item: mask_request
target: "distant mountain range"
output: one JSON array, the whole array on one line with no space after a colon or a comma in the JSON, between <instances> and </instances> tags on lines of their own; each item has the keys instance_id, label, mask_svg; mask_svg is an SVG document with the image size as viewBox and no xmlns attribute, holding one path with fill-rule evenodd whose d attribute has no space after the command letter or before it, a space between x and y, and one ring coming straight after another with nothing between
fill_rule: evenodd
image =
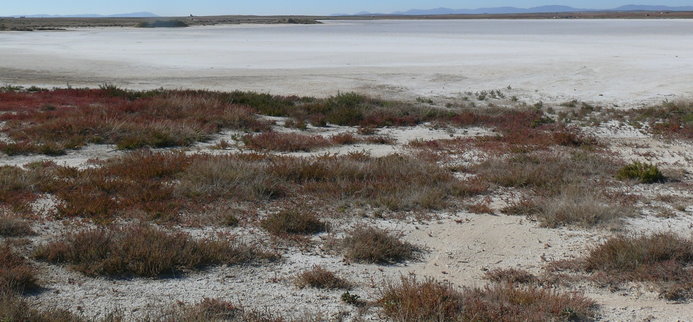
<instances>
[{"instance_id":1,"label":"distant mountain range","mask_svg":"<svg viewBox=\"0 0 693 322\"><path fill-rule=\"evenodd\" d=\"M594 9L576 8L567 6L555 5L542 6L529 8L505 7L481 8L475 9L454 9L446 8L424 9L414 9L406 11L401 11L389 13L382 13L360 12L354 15L435 15L458 14L514 14L537 13L554 13L577 12L581 12L612 11L616 12L633 11L693 11L693 6L684 6L676 7L652 5L627 5L611 9ZM347 16L343 14L334 14L340 16Z\"/></svg>"},{"instance_id":2,"label":"distant mountain range","mask_svg":"<svg viewBox=\"0 0 693 322\"><path fill-rule=\"evenodd\" d=\"M20 15L10 16L16 18L20 17L33 18L102 18L106 17L117 18L147 17L160 17L154 13L148 12L135 12L133 13L128 13L108 15L90 14L85 14L63 15L48 15L44 14L26 15Z\"/></svg>"}]
</instances>

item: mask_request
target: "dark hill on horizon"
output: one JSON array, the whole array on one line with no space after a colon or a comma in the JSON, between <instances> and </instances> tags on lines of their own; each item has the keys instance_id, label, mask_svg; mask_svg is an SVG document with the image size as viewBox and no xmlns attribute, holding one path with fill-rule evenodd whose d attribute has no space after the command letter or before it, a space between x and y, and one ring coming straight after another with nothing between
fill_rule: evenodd
<instances>
[{"instance_id":1,"label":"dark hill on horizon","mask_svg":"<svg viewBox=\"0 0 693 322\"><path fill-rule=\"evenodd\" d=\"M556 13L579 12L616 12L639 11L693 11L693 6L680 6L676 7L655 5L627 5L611 9L599 9L577 8L559 5L549 5L529 8L505 7L479 8L477 9L457 9L445 8L423 9L414 9L406 11L401 11L389 13L373 13L364 11L354 14L358 16L379 15L446 15L469 14L518 14L541 13ZM334 14L340 16L349 16L349 14Z\"/></svg>"}]
</instances>

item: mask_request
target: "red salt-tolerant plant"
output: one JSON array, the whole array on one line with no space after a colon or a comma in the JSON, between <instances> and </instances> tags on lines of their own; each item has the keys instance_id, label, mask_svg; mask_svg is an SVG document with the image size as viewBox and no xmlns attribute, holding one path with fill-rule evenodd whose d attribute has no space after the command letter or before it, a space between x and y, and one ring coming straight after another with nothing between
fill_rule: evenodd
<instances>
[{"instance_id":1,"label":"red salt-tolerant plant","mask_svg":"<svg viewBox=\"0 0 693 322\"><path fill-rule=\"evenodd\" d=\"M42 153L49 154L64 153L64 149L74 149L90 143L102 143L115 144L121 149L133 149L143 147L160 147L185 146L205 139L224 128L252 131L269 130L269 123L258 119L253 108L231 104L218 94L207 92L185 92L167 91L148 93L136 93L131 97L114 96L111 90L57 90L32 93L1 93L8 97L8 101L0 100L0 109L9 112L0 114L0 121L6 121L4 131L14 142L0 144L0 150L8 154Z\"/></svg>"},{"instance_id":2,"label":"red salt-tolerant plant","mask_svg":"<svg viewBox=\"0 0 693 322\"><path fill-rule=\"evenodd\" d=\"M448 283L443 283L430 279L419 281L414 277L403 277L398 285L393 283L386 285L378 302L386 316L394 321L549 321L562 320L575 321L592 320L596 315L597 307L594 301L577 294L562 294L532 286L526 287L517 287L511 284L501 284L479 288L469 288L458 290Z\"/></svg>"},{"instance_id":3,"label":"red salt-tolerant plant","mask_svg":"<svg viewBox=\"0 0 693 322\"><path fill-rule=\"evenodd\" d=\"M18 293L35 291L40 288L37 279L35 270L28 262L25 258L17 254L6 244L0 244L0 295L9 292Z\"/></svg>"},{"instance_id":4,"label":"red salt-tolerant plant","mask_svg":"<svg viewBox=\"0 0 693 322\"><path fill-rule=\"evenodd\" d=\"M328 139L318 135L307 135L295 133L264 132L256 135L247 135L243 137L243 141L248 148L261 151L270 151L293 152L303 151L307 152L312 150L331 146L333 143Z\"/></svg>"}]
</instances>

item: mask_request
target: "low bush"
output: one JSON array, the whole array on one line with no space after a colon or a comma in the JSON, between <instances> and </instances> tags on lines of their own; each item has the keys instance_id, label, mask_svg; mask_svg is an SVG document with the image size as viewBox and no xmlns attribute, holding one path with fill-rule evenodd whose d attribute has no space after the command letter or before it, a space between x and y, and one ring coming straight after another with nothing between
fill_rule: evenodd
<instances>
[{"instance_id":1,"label":"low bush","mask_svg":"<svg viewBox=\"0 0 693 322\"><path fill-rule=\"evenodd\" d=\"M561 294L535 287L516 287L510 284L500 284L488 287L456 290L449 284L437 282L431 279L417 281L415 277L403 278L399 284L390 284L385 287L378 302L383 309L385 316L394 321L554 321L558 320L575 321L593 320L596 316L596 303L582 296Z\"/></svg>"},{"instance_id":2,"label":"low bush","mask_svg":"<svg viewBox=\"0 0 693 322\"><path fill-rule=\"evenodd\" d=\"M538 211L531 215L539 220L542 226L554 228L569 225L588 227L600 226L605 227L617 223L624 218L633 216L637 214L635 210L631 207L619 204L598 191L593 187L587 187L579 185L567 185L563 187L558 195L541 198L537 203Z\"/></svg>"},{"instance_id":3,"label":"low bush","mask_svg":"<svg viewBox=\"0 0 693 322\"><path fill-rule=\"evenodd\" d=\"M9 215L0 215L0 236L5 237L20 237L24 236L33 235L34 231L31 229L31 225L28 222Z\"/></svg>"},{"instance_id":4,"label":"low bush","mask_svg":"<svg viewBox=\"0 0 693 322\"><path fill-rule=\"evenodd\" d=\"M663 182L665 178L657 166L651 164L638 162L634 162L625 166L619 170L616 176L618 179L625 180L637 180L642 183L652 183Z\"/></svg>"},{"instance_id":5,"label":"low bush","mask_svg":"<svg viewBox=\"0 0 693 322\"><path fill-rule=\"evenodd\" d=\"M326 231L327 227L327 224L318 219L313 213L306 212L298 210L287 210L272 214L267 218L261 222L261 226L272 234L277 235L294 234L305 235L314 234Z\"/></svg>"},{"instance_id":6,"label":"low bush","mask_svg":"<svg viewBox=\"0 0 693 322\"><path fill-rule=\"evenodd\" d=\"M37 281L36 272L32 266L31 266L25 258L15 253L8 245L0 245L0 295L9 292L22 293L35 291L41 288Z\"/></svg>"},{"instance_id":7,"label":"low bush","mask_svg":"<svg viewBox=\"0 0 693 322\"><path fill-rule=\"evenodd\" d=\"M358 143L362 141L362 140L350 133L340 133L342 134L337 134L330 137L330 141L334 144L339 145L350 145Z\"/></svg>"},{"instance_id":8,"label":"low bush","mask_svg":"<svg viewBox=\"0 0 693 322\"><path fill-rule=\"evenodd\" d=\"M530 188L544 195L556 195L561 193L565 186L580 184L595 180L609 178L617 166L615 162L607 157L587 152L573 151L569 153L547 152L521 153L504 157L493 158L478 165L476 169L483 180L505 187Z\"/></svg>"},{"instance_id":9,"label":"low bush","mask_svg":"<svg viewBox=\"0 0 693 322\"><path fill-rule=\"evenodd\" d=\"M349 232L348 236L341 241L341 245L344 250L344 256L348 259L356 262L380 264L392 264L409 260L416 259L419 249L415 246L407 242L400 241L397 237L393 236L384 230L370 227L360 226Z\"/></svg>"},{"instance_id":10,"label":"low bush","mask_svg":"<svg viewBox=\"0 0 693 322\"><path fill-rule=\"evenodd\" d=\"M39 310L19 296L11 293L0 293L0 321L17 322L21 321L44 322L76 322L87 321L73 314L66 310L59 309L45 310Z\"/></svg>"},{"instance_id":11,"label":"low bush","mask_svg":"<svg viewBox=\"0 0 693 322\"><path fill-rule=\"evenodd\" d=\"M595 280L601 283L616 285L629 281L650 282L658 286L664 298L678 301L693 298L693 269L693 241L678 236L670 233L659 233L654 235L644 236L621 236L613 237L600 245L592 249L586 257L576 260L567 267L573 269L577 268L593 274Z\"/></svg>"},{"instance_id":12,"label":"low bush","mask_svg":"<svg viewBox=\"0 0 693 322\"><path fill-rule=\"evenodd\" d=\"M265 151L296 152L301 151L308 152L314 149L325 148L333 145L333 143L328 139L318 135L307 135L295 133L264 132L264 133L253 135L245 135L242 139L246 147L254 150Z\"/></svg>"},{"instance_id":13,"label":"low bush","mask_svg":"<svg viewBox=\"0 0 693 322\"><path fill-rule=\"evenodd\" d=\"M221 93L194 91L168 91L134 92L120 89L110 86L105 86L100 89L88 90L58 90L35 92L0 93L0 111L9 111L0 115L0 121L7 122L3 130L15 143L0 143L0 149L8 154L42 153L52 155L64 153L66 149L76 149L87 144L114 144L120 149L134 149L144 147L159 147L186 146L205 139L223 129L251 131L269 130L269 122L260 120L251 107L229 104Z\"/></svg>"},{"instance_id":14,"label":"low bush","mask_svg":"<svg viewBox=\"0 0 693 322\"><path fill-rule=\"evenodd\" d=\"M110 276L134 276L157 277L181 274L189 270L198 270L210 266L228 264L243 264L262 259L269 260L275 259L276 255L262 252L250 247L228 240L197 240L182 232L169 233L149 226L128 226L120 228L88 230L68 235L64 240L56 241L40 247L36 250L35 257L41 260L58 264L64 263L89 276L103 275Z\"/></svg>"},{"instance_id":15,"label":"low bush","mask_svg":"<svg viewBox=\"0 0 693 322\"><path fill-rule=\"evenodd\" d=\"M358 204L365 204L392 209L408 209L417 208L436 209L444 207L452 200L479 192L480 187L475 183L459 181L450 172L433 163L407 156L394 155L378 158L355 154L339 156L323 156L307 158L244 155L197 158L182 175L180 183L176 189L179 194L190 197L204 196L211 197L223 197L254 201L275 199L295 195L309 196L322 200L341 201Z\"/></svg>"},{"instance_id":16,"label":"low bush","mask_svg":"<svg viewBox=\"0 0 693 322\"><path fill-rule=\"evenodd\" d=\"M238 305L232 303L221 299L205 298L198 303L191 305L185 305L179 304L175 307L166 311L160 316L152 320L161 321L171 321L192 322L213 321L262 322L281 322L286 321L279 317L275 317L270 314L265 314L247 310Z\"/></svg>"},{"instance_id":17,"label":"low bush","mask_svg":"<svg viewBox=\"0 0 693 322\"><path fill-rule=\"evenodd\" d=\"M383 290L378 303L383 309L383 313L389 318L394 321L452 321L461 320L461 315L464 308L464 296L461 292L456 290L449 284L440 283L428 278L423 281L419 281L413 277L402 277L400 284L387 284Z\"/></svg>"},{"instance_id":18,"label":"low bush","mask_svg":"<svg viewBox=\"0 0 693 322\"><path fill-rule=\"evenodd\" d=\"M38 192L40 183L46 179L40 171L25 170L19 167L11 166L0 166L0 215L5 211L14 212L21 212L27 210L31 202L36 199L36 192ZM6 208L3 212L2 208ZM7 214L3 214L5 217Z\"/></svg>"},{"instance_id":19,"label":"low bush","mask_svg":"<svg viewBox=\"0 0 693 322\"><path fill-rule=\"evenodd\" d=\"M518 269L512 268L506 269L496 269L488 271L484 274L484 278L497 283L524 284L531 284L537 282L538 278L534 275L525 270Z\"/></svg>"},{"instance_id":20,"label":"low bush","mask_svg":"<svg viewBox=\"0 0 693 322\"><path fill-rule=\"evenodd\" d=\"M323 289L351 289L351 283L344 279L339 277L335 274L319 266L314 266L311 270L305 271L299 274L296 278L295 284L300 288L309 287Z\"/></svg>"},{"instance_id":21,"label":"low bush","mask_svg":"<svg viewBox=\"0 0 693 322\"><path fill-rule=\"evenodd\" d=\"M669 137L689 140L693 139L693 102L687 101L679 101L677 102L666 102L662 104L639 109L635 109L627 111L620 109L609 110L607 114L613 118L624 118L638 125L643 123L648 124L653 133Z\"/></svg>"},{"instance_id":22,"label":"low bush","mask_svg":"<svg viewBox=\"0 0 693 322\"><path fill-rule=\"evenodd\" d=\"M153 153L144 151L134 151L108 160L92 161L92 166L79 169L48 163L38 163L25 170L14 167L0 167L0 180L7 183L0 187L0 201L16 208L26 207L42 193L49 193L57 198L57 216L90 218L99 223L109 223L120 217L162 222L178 222L183 214L197 214L207 204L226 199L257 203L301 196L320 202L374 206L393 210L438 209L456 205L461 198L485 192L488 185L474 180L458 180L451 171L429 161L401 155L391 155L377 158L361 153L337 156L329 155L304 158L300 157L247 154L221 155L217 156L198 154L190 155L180 152Z\"/></svg>"}]
</instances>

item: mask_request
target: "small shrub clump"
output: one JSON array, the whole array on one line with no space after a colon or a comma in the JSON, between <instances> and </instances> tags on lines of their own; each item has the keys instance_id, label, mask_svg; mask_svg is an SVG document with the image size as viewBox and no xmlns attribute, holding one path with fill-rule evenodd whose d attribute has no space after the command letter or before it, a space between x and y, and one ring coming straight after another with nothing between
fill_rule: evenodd
<instances>
[{"instance_id":1,"label":"small shrub clump","mask_svg":"<svg viewBox=\"0 0 693 322\"><path fill-rule=\"evenodd\" d=\"M583 267L587 272L600 273L601 278L606 278L608 283L615 284L626 281L647 281L656 283L661 288L662 296L670 300L683 300L693 298L693 269L693 241L668 233L661 233L648 236L633 237L621 236L612 238L592 250L583 262Z\"/></svg>"},{"instance_id":2,"label":"small shrub clump","mask_svg":"<svg viewBox=\"0 0 693 322\"><path fill-rule=\"evenodd\" d=\"M634 162L624 167L619 170L616 176L618 179L625 180L637 180L641 183L647 184L652 183L663 182L665 179L664 175L661 172L656 165L648 164L649 163Z\"/></svg>"},{"instance_id":3,"label":"small shrub clump","mask_svg":"<svg viewBox=\"0 0 693 322\"><path fill-rule=\"evenodd\" d=\"M334 144L328 139L318 135L307 135L295 133L264 132L259 134L253 135L250 134L243 137L242 140L246 147L254 150L265 151L296 152L302 151L304 152L308 152L314 149L325 148Z\"/></svg>"},{"instance_id":4,"label":"small shrub clump","mask_svg":"<svg viewBox=\"0 0 693 322\"><path fill-rule=\"evenodd\" d=\"M551 265L554 271L566 270L591 273L592 280L603 286L610 286L614 289L626 282L645 282L650 283L659 288L661 297L668 300L682 302L693 298L693 241L676 235L672 233L658 233L651 235L629 236L622 235L610 238L605 242L590 250L589 254L584 257L573 260L556 262Z\"/></svg>"},{"instance_id":5,"label":"small shrub clump","mask_svg":"<svg viewBox=\"0 0 693 322\"><path fill-rule=\"evenodd\" d=\"M262 221L261 226L274 235L293 234L306 235L319 233L327 230L327 224L318 219L314 214L297 210L287 210L270 215L269 217Z\"/></svg>"},{"instance_id":6,"label":"small shrub clump","mask_svg":"<svg viewBox=\"0 0 693 322\"><path fill-rule=\"evenodd\" d=\"M26 221L7 215L0 215L0 236L5 237L20 237L25 236L32 235L35 233L31 228L30 224Z\"/></svg>"},{"instance_id":7,"label":"small shrub clump","mask_svg":"<svg viewBox=\"0 0 693 322\"><path fill-rule=\"evenodd\" d=\"M5 293L10 292L19 293L30 292L40 289L36 276L36 272L33 267L31 267L25 258L17 254L7 245L0 245L0 296Z\"/></svg>"},{"instance_id":8,"label":"small shrub clump","mask_svg":"<svg viewBox=\"0 0 693 322\"><path fill-rule=\"evenodd\" d=\"M273 260L277 255L265 253L244 245L222 240L197 240L182 232L171 233L148 226L129 226L120 228L88 230L68 235L64 240L52 242L37 249L35 255L37 259L57 264L66 263L76 270L90 276L104 275L109 276L132 276L155 277L175 275L191 270L198 270L210 266L228 264L243 264L262 259Z\"/></svg>"},{"instance_id":9,"label":"small shrub clump","mask_svg":"<svg viewBox=\"0 0 693 322\"><path fill-rule=\"evenodd\" d=\"M536 213L532 214L545 227L555 228L568 225L584 227L593 227L597 226L606 227L610 225L618 224L623 218L635 216L636 213L633 208L621 205L603 195L591 188L579 185L568 185L563 187L558 195L541 198L537 203Z\"/></svg>"},{"instance_id":10,"label":"small shrub clump","mask_svg":"<svg viewBox=\"0 0 693 322\"><path fill-rule=\"evenodd\" d=\"M0 293L0 321L5 321L12 322L19 321L52 322L77 322L88 321L65 310L60 309L44 310L38 310L31 304L18 295L11 293Z\"/></svg>"},{"instance_id":11,"label":"small shrub clump","mask_svg":"<svg viewBox=\"0 0 693 322\"><path fill-rule=\"evenodd\" d=\"M431 278L420 282L414 277L402 277L400 284L390 284L385 287L378 302L386 316L394 321L542 321L582 321L594 319L596 315L596 306L594 302L579 295L565 295L535 287L516 287L510 284L500 284L488 287L456 290L449 284L437 282Z\"/></svg>"},{"instance_id":12,"label":"small shrub clump","mask_svg":"<svg viewBox=\"0 0 693 322\"><path fill-rule=\"evenodd\" d=\"M314 266L311 270L305 271L297 276L295 284L300 288L310 287L322 289L351 289L351 283L344 279L339 277L334 273L319 266Z\"/></svg>"},{"instance_id":13,"label":"small shrub clump","mask_svg":"<svg viewBox=\"0 0 693 322\"><path fill-rule=\"evenodd\" d=\"M538 278L534 275L525 270L518 269L512 268L506 269L496 269L488 271L484 274L484 277L489 280L498 283L523 284L530 284L538 281Z\"/></svg>"},{"instance_id":14,"label":"small shrub clump","mask_svg":"<svg viewBox=\"0 0 693 322\"><path fill-rule=\"evenodd\" d=\"M191 305L185 305L179 304L175 307L166 311L155 319L157 321L175 321L190 322L213 321L248 322L282 322L286 320L267 314L247 310L238 305L225 300L213 298L204 298L198 303Z\"/></svg>"},{"instance_id":15,"label":"small shrub clump","mask_svg":"<svg viewBox=\"0 0 693 322\"><path fill-rule=\"evenodd\" d=\"M344 249L346 258L353 261L366 263L385 264L392 264L409 260L415 259L419 249L410 243L401 241L384 230L371 227L360 226L354 229L342 241L342 246Z\"/></svg>"}]
</instances>

